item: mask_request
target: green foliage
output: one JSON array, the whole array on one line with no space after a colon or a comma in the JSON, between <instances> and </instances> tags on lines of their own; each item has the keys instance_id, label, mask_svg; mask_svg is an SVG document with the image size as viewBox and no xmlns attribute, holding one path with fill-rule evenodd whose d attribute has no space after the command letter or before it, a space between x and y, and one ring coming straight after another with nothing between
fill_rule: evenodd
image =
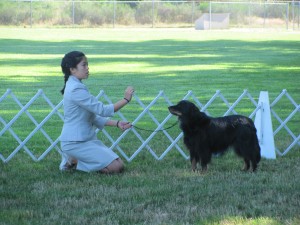
<instances>
[{"instance_id":1,"label":"green foliage","mask_svg":"<svg viewBox=\"0 0 300 225\"><path fill-rule=\"evenodd\" d=\"M142 24L151 24L153 19L153 15L152 10L150 10L152 6L152 3L145 3L143 4L138 4L136 8L136 12L135 16L137 21L138 21Z\"/></svg>"},{"instance_id":2,"label":"green foliage","mask_svg":"<svg viewBox=\"0 0 300 225\"><path fill-rule=\"evenodd\" d=\"M299 13L299 9L296 5L286 6L290 3L264 4L257 2L237 2L233 3L221 2L202 2L184 1L180 2L150 1L135 1L137 2L115 1L108 2L102 1L14 1L2 0L0 4L0 25L5 26L9 25L18 26L67 26L96 27L101 26L105 27L110 26L128 26L155 25L156 27L171 26L181 27L184 26L188 27L193 26L195 21L205 13L222 13L230 13L230 27L250 26L251 27L272 27L285 28L289 19L296 23L295 19ZM292 14L295 18L290 18Z\"/></svg>"},{"instance_id":3,"label":"green foliage","mask_svg":"<svg viewBox=\"0 0 300 225\"><path fill-rule=\"evenodd\" d=\"M11 13L13 8L14 8L13 5L5 4L5 6L3 2L0 2L0 18L1 24L6 25L10 24L13 20L14 14Z\"/></svg>"},{"instance_id":4,"label":"green foliage","mask_svg":"<svg viewBox=\"0 0 300 225\"><path fill-rule=\"evenodd\" d=\"M191 20L191 14L192 8L190 4L180 3L167 3L163 4L159 4L156 9L157 11L158 21L164 23L168 23L173 24L171 23L194 22L192 21Z\"/></svg>"},{"instance_id":5,"label":"green foliage","mask_svg":"<svg viewBox=\"0 0 300 225\"><path fill-rule=\"evenodd\" d=\"M1 2L0 5L0 24L7 25L15 25L30 24L30 5L28 4L23 4L21 3L16 5L14 2Z\"/></svg>"},{"instance_id":6,"label":"green foliage","mask_svg":"<svg viewBox=\"0 0 300 225\"><path fill-rule=\"evenodd\" d=\"M123 25L131 25L135 23L135 14L134 10L132 10L131 6L128 4L119 4L117 5L116 18L116 23Z\"/></svg>"}]
</instances>

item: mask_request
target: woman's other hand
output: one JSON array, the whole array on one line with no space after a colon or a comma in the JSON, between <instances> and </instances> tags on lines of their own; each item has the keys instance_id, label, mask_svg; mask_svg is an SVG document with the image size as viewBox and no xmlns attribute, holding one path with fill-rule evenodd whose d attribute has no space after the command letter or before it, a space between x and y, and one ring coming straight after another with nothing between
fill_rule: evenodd
<instances>
[{"instance_id":1,"label":"woman's other hand","mask_svg":"<svg viewBox=\"0 0 300 225\"><path fill-rule=\"evenodd\" d=\"M123 131L128 129L132 127L132 124L130 122L120 121L118 122L118 126L122 131L123 129Z\"/></svg>"}]
</instances>

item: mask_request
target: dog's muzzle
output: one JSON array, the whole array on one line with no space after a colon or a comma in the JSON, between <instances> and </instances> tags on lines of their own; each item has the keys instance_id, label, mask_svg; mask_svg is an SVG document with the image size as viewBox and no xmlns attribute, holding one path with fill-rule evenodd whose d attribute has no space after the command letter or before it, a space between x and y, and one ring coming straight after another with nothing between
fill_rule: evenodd
<instances>
[{"instance_id":1,"label":"dog's muzzle","mask_svg":"<svg viewBox=\"0 0 300 225\"><path fill-rule=\"evenodd\" d=\"M182 113L174 109L173 106L169 106L171 107L168 107L170 113L176 116L181 116L182 114Z\"/></svg>"}]
</instances>

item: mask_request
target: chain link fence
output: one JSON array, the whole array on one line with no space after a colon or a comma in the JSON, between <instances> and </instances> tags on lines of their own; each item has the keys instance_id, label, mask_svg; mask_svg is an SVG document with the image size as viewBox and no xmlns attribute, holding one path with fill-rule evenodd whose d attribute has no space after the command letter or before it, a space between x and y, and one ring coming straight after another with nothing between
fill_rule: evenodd
<instances>
[{"instance_id":1,"label":"chain link fence","mask_svg":"<svg viewBox=\"0 0 300 225\"><path fill-rule=\"evenodd\" d=\"M1 0L0 5L0 26L41 27L100 27L107 28L130 27L147 27L151 28L170 27L195 27L195 21L205 14L209 14L208 21L210 25L214 14L225 13L229 15L229 22L227 28L274 28L299 30L300 18L300 1L282 2L254 2L250 1L244 2L189 1L113 1L71 0ZM210 30L214 27L208 26Z\"/></svg>"}]
</instances>

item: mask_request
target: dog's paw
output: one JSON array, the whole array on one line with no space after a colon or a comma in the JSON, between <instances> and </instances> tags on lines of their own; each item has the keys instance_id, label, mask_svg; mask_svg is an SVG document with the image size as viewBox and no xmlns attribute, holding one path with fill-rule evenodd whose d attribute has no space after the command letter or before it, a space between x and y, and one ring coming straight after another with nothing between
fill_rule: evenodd
<instances>
[{"instance_id":1,"label":"dog's paw","mask_svg":"<svg viewBox=\"0 0 300 225\"><path fill-rule=\"evenodd\" d=\"M205 165L201 167L203 172L206 172L207 170L207 165Z\"/></svg>"}]
</instances>

